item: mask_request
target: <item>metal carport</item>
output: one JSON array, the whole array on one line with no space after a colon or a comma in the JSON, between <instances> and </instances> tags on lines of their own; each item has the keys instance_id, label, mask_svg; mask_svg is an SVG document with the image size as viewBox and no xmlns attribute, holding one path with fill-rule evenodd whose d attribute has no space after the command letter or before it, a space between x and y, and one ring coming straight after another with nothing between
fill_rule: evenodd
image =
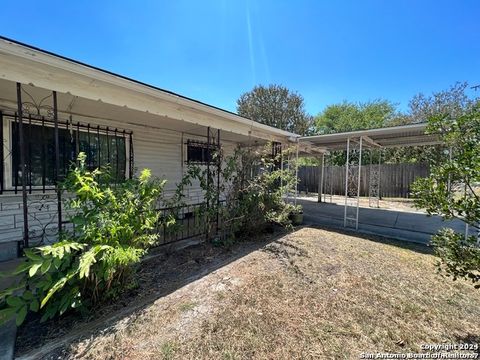
<instances>
[{"instance_id":1,"label":"metal carport","mask_svg":"<svg viewBox=\"0 0 480 360\"><path fill-rule=\"evenodd\" d=\"M301 137L299 141L299 155L320 157L321 163L319 167L320 175L318 190L319 201L321 203L324 186L324 172L326 156L332 151L346 150L345 198L343 222L344 227L350 227L358 230L359 218L360 180L362 169L362 159L365 155L365 150L369 152L371 168L369 180L369 205L378 207L380 192L380 166L382 150L386 148L442 144L438 135L426 133L427 123L418 123L409 125L397 126L366 130ZM372 164L373 153L377 152L378 164Z\"/></svg>"}]
</instances>

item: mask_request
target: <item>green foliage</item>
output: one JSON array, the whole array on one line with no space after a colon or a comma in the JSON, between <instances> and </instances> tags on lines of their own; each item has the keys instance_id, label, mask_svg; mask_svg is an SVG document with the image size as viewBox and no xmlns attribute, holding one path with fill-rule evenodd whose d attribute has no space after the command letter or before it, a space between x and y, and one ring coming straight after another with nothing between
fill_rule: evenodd
<instances>
[{"instance_id":1,"label":"green foliage","mask_svg":"<svg viewBox=\"0 0 480 360\"><path fill-rule=\"evenodd\" d=\"M187 187L191 187L196 183L203 192L203 201L196 210L195 216L197 217L197 221L203 225L203 232L206 234L207 238L211 235L216 224L217 211L220 211L220 205L218 201L220 194L222 191L222 187L218 187L217 181L218 176L223 177L222 169L219 174L219 163L221 163L223 158L221 150L217 149L212 155L210 166L193 164L189 164L181 181L177 186L174 196L164 202L166 207L171 209L170 217L178 218L178 211L182 208L188 205L185 196ZM180 224L171 226L171 231L181 231L183 225Z\"/></svg>"},{"instance_id":2,"label":"green foliage","mask_svg":"<svg viewBox=\"0 0 480 360\"><path fill-rule=\"evenodd\" d=\"M198 182L204 194L206 201L200 208L196 216L200 217L205 224L207 236L214 237L218 211L221 222L222 234L213 241L225 245L232 244L239 236L246 236L263 231L270 224L276 224L289 227L291 223L289 216L293 208L283 200L283 194L294 189L295 183L294 163L286 164L283 170L279 166L280 155L274 158L270 155L272 144L268 144L260 149L244 148L237 148L232 156L224 157L221 151L217 152L213 158L213 162L208 169L204 166L194 165L189 165L186 173L177 189L177 195L171 201L177 204L181 203L185 186L191 186L194 181ZM222 196L225 200L224 205L217 202ZM285 159L290 150L284 150ZM217 178L221 179L219 185Z\"/></svg>"},{"instance_id":3,"label":"green foliage","mask_svg":"<svg viewBox=\"0 0 480 360\"><path fill-rule=\"evenodd\" d=\"M267 86L257 85L252 90L241 95L237 102L237 113L240 115L261 123L298 134L305 135L310 131L312 120L311 116L306 113L304 106L304 98L299 94L279 85L271 85Z\"/></svg>"},{"instance_id":4,"label":"green foliage","mask_svg":"<svg viewBox=\"0 0 480 360\"><path fill-rule=\"evenodd\" d=\"M158 237L156 230L159 214L156 208L163 191L166 180L152 179L150 170L144 169L138 178L113 186L109 184L107 173L97 169L91 172L86 169L84 163L84 155L80 155L80 165L69 172L64 183L65 190L69 193L75 193L74 197L66 201L67 208L71 210L71 221L75 226L76 231L75 238L80 242L85 242L91 244L99 243L114 246L132 246L138 248L146 248L154 244Z\"/></svg>"},{"instance_id":5,"label":"green foliage","mask_svg":"<svg viewBox=\"0 0 480 360\"><path fill-rule=\"evenodd\" d=\"M398 125L404 125L425 122L430 118L441 117L446 117L453 119L463 115L480 99L474 95L468 94L468 84L457 82L448 89L432 93L431 95L427 95L420 93L415 95L409 102L407 112L396 117L387 125L391 126ZM385 154L385 158L386 162L395 163L410 163L431 162L440 163L447 160L447 156L445 156L445 147L441 145L433 146L422 146L386 149Z\"/></svg>"},{"instance_id":6,"label":"green foliage","mask_svg":"<svg viewBox=\"0 0 480 360\"><path fill-rule=\"evenodd\" d=\"M448 113L429 118L428 133L438 133L446 146L452 149L452 156L439 163L431 165L431 173L428 178L418 179L413 186L413 194L416 198L415 203L418 208L425 208L429 215L439 215L446 219L456 218L468 223L472 229L480 230L480 104L477 103L462 114L453 119ZM454 277L466 277L475 282L480 281L479 275L480 271L479 243L471 237L465 239L464 234L456 234L452 231L443 231L434 238L435 249L442 261L441 268Z\"/></svg>"},{"instance_id":7,"label":"green foliage","mask_svg":"<svg viewBox=\"0 0 480 360\"><path fill-rule=\"evenodd\" d=\"M387 100L382 100L377 100L364 103L356 103L344 101L343 103L331 105L327 106L324 110L314 118L314 130L316 134L327 134L384 127L397 116L396 105ZM346 161L346 155L345 151L332 151L329 156L329 164L343 166ZM369 163L369 159L365 158L364 161Z\"/></svg>"},{"instance_id":8,"label":"green foliage","mask_svg":"<svg viewBox=\"0 0 480 360\"><path fill-rule=\"evenodd\" d=\"M98 245L87 250L87 245L70 241L62 241L50 246L45 246L35 249L25 249L26 260L13 273L22 275L19 285L8 289L0 294L0 298L5 301L3 308L0 310L2 322L17 314L16 321L18 326L23 322L28 311L37 312L41 309L43 313L42 321L54 317L57 313L62 314L70 308L76 308L82 305L82 298L78 280L88 275L90 268L95 260L95 256L108 250Z\"/></svg>"},{"instance_id":9,"label":"green foliage","mask_svg":"<svg viewBox=\"0 0 480 360\"><path fill-rule=\"evenodd\" d=\"M465 238L464 234L459 234L448 228L443 228L437 234L432 237L432 244L434 245L436 255L442 260L437 263L438 269L444 272L455 280L459 278L464 278L474 283L474 288L480 288L480 249L475 236L469 236Z\"/></svg>"},{"instance_id":10,"label":"green foliage","mask_svg":"<svg viewBox=\"0 0 480 360\"><path fill-rule=\"evenodd\" d=\"M287 191L292 191L295 185L295 174L292 167L286 167L282 170L278 165L278 159L269 156L268 146L259 152L239 149L235 155L239 161L233 162L237 165L229 181L231 185L227 196L226 221L231 226L230 232L234 234L239 231L245 234L253 233L273 223L283 226L290 226L290 206L283 201L283 196ZM253 167L258 170L255 174ZM256 175L249 176L252 172Z\"/></svg>"},{"instance_id":11,"label":"green foliage","mask_svg":"<svg viewBox=\"0 0 480 360\"><path fill-rule=\"evenodd\" d=\"M426 95L422 93L417 94L410 100L408 113L405 116L405 123L413 123L424 122L433 117L444 115L453 119L463 115L465 111L471 108L479 99L477 96L472 96L467 93L469 86L467 82L457 82L445 90L434 92L430 95Z\"/></svg>"},{"instance_id":12,"label":"green foliage","mask_svg":"<svg viewBox=\"0 0 480 360\"><path fill-rule=\"evenodd\" d=\"M317 157L299 157L298 162L298 166L317 166L321 165L321 162L319 158Z\"/></svg>"},{"instance_id":13,"label":"green foliage","mask_svg":"<svg viewBox=\"0 0 480 360\"><path fill-rule=\"evenodd\" d=\"M355 103L346 101L342 103L327 106L322 112L315 117L314 122L314 129L317 134L326 134L376 128L382 127L394 118L396 111L395 105L387 100L376 100L365 103Z\"/></svg>"},{"instance_id":14,"label":"green foliage","mask_svg":"<svg viewBox=\"0 0 480 360\"><path fill-rule=\"evenodd\" d=\"M64 313L70 309L86 309L101 301L115 296L125 287L130 286L135 263L138 263L149 247L155 244L160 219L156 207L162 195L165 182L152 178L149 170L144 170L139 177L114 187L109 183L108 169L88 171L85 166L85 154L80 154L78 159L79 165L71 170L63 184L66 201L65 205L70 222L74 225L74 231L64 231L61 235L61 241L55 244L25 250L26 259L13 273L22 276L19 285L0 292L0 323L16 315L17 325L23 322L28 311L42 312L42 321Z\"/></svg>"},{"instance_id":15,"label":"green foliage","mask_svg":"<svg viewBox=\"0 0 480 360\"><path fill-rule=\"evenodd\" d=\"M377 100L365 103L359 103L345 102L328 106L314 118L314 131L318 134L325 134L383 127L413 124L426 121L431 117L447 115L451 118L455 118L464 113L474 104L478 102L479 98L468 94L468 83L456 83L448 89L427 95L420 93L414 96L410 101L406 112L399 112L396 105L387 100ZM386 163L407 163L440 162L445 161L444 148L440 145L434 146L420 146L385 149L382 160ZM330 160L334 165L344 165L346 158L344 152L338 151L332 153Z\"/></svg>"}]
</instances>

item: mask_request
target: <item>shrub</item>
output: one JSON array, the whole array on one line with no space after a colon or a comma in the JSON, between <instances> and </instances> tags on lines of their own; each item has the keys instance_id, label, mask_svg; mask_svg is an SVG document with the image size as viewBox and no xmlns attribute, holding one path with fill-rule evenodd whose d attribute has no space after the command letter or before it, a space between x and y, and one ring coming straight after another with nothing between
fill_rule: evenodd
<instances>
[{"instance_id":1,"label":"shrub","mask_svg":"<svg viewBox=\"0 0 480 360\"><path fill-rule=\"evenodd\" d=\"M279 156L271 157L271 143L258 151L250 148L237 148L232 156L224 157L220 150L213 155L213 165L208 168L197 165L189 165L186 173L178 187L175 202L178 203L184 192L184 187L192 184L195 179L203 191L206 202L201 206L197 215L204 219L207 234L213 234L213 228L216 224L216 216L218 212L222 222L223 234L220 240L221 244L231 244L238 235L248 236L253 233L259 233L271 224L277 224L288 227L291 225L290 215L294 207L283 200L284 194L293 190L296 179L292 167L283 169L279 167ZM221 196L225 197L225 204L221 205L216 201Z\"/></svg>"},{"instance_id":2,"label":"shrub","mask_svg":"<svg viewBox=\"0 0 480 360\"><path fill-rule=\"evenodd\" d=\"M156 206L162 197L165 181L153 179L149 170L143 170L139 177L114 186L109 182L108 171L96 169L90 172L85 166L85 154L79 154L78 165L70 171L63 185L66 200L65 205L70 222L74 225L74 230L66 230L61 233L59 243L25 250L26 259L13 273L21 276L19 284L0 293L0 321L4 321L15 315L17 324L22 324L28 311L42 312L42 321L63 313L70 309L87 309L98 302L115 296L126 287L131 286L134 266L158 238L157 231L160 220ZM162 219L164 227L170 225L174 219Z\"/></svg>"},{"instance_id":3,"label":"shrub","mask_svg":"<svg viewBox=\"0 0 480 360\"><path fill-rule=\"evenodd\" d=\"M446 219L458 219L464 221L470 228L477 232L477 236L460 233L456 233L451 229L443 229L433 237L432 241L436 255L440 257L439 269L455 279L460 278L465 278L472 281L476 287L480 289L480 103L472 105L462 114L453 119L447 115L437 115L429 119L428 132L438 134L445 145L452 150L451 158L439 163L431 164L430 176L416 181L413 186L416 206L427 210L428 215L439 215Z\"/></svg>"},{"instance_id":4,"label":"shrub","mask_svg":"<svg viewBox=\"0 0 480 360\"><path fill-rule=\"evenodd\" d=\"M432 244L434 245L436 254L442 260L436 264L439 269L443 271L454 279L463 278L470 280L476 285L473 286L480 289L480 273L479 269L480 259L480 249L475 236L469 236L465 238L464 234L460 234L448 228L443 228L437 234L432 237Z\"/></svg>"}]
</instances>

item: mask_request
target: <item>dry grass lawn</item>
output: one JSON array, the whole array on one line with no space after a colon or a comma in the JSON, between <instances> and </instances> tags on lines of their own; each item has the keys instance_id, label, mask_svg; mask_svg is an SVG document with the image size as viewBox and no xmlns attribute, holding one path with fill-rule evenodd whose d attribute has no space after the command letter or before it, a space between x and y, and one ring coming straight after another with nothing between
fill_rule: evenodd
<instances>
[{"instance_id":1,"label":"dry grass lawn","mask_svg":"<svg viewBox=\"0 0 480 360\"><path fill-rule=\"evenodd\" d=\"M467 283L445 279L435 273L435 258L419 246L365 238L315 228L304 228L283 237L252 253L156 301L144 310L120 321L114 327L83 341L72 344L62 356L74 358L115 359L285 359L358 359L361 352L391 351L395 352L420 351L420 344L437 343L480 342L480 292Z\"/></svg>"}]
</instances>

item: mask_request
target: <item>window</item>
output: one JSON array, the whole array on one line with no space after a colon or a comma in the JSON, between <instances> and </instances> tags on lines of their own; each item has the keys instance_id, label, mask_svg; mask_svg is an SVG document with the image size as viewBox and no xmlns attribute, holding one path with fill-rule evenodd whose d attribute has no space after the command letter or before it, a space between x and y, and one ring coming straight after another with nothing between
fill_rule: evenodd
<instances>
[{"instance_id":1,"label":"window","mask_svg":"<svg viewBox=\"0 0 480 360\"><path fill-rule=\"evenodd\" d=\"M106 132L90 127L71 125L69 129L64 126L58 129L59 135L59 179L63 179L79 152L83 152L87 155L86 162L88 168L92 169L109 164L113 181L123 181L126 177L127 160L126 153L126 139L123 133ZM23 124L25 147L25 161L27 172L27 184L33 186L50 186L55 184L55 130L52 124L32 123L27 121ZM12 180L12 187L21 186L23 175L20 168L20 152L19 129L18 123L12 122Z\"/></svg>"},{"instance_id":2,"label":"window","mask_svg":"<svg viewBox=\"0 0 480 360\"><path fill-rule=\"evenodd\" d=\"M216 150L216 145L198 141L192 140L187 140L187 163L200 164L207 164L212 162L214 153Z\"/></svg>"}]
</instances>

